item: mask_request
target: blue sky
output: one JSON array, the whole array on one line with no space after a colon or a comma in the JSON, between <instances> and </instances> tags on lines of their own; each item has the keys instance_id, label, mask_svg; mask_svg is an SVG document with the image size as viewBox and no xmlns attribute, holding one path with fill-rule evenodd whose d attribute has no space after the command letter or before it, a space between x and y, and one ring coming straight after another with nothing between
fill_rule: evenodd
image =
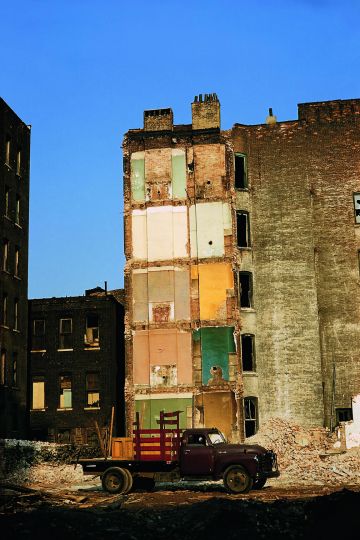
<instances>
[{"instance_id":1,"label":"blue sky","mask_svg":"<svg viewBox=\"0 0 360 540\"><path fill-rule=\"evenodd\" d=\"M133 2L117 0L20 0L13 2L0 0L0 48L1 52L0 95L26 123L32 124L29 285L29 297L76 295L107 280L110 289L123 286L123 225L121 140L128 128L142 127L142 110L172 106L176 123L191 123L190 104L196 94L217 92L221 103L222 127L226 130L236 122L254 124L263 122L270 106L280 121L297 118L297 103L360 97L360 2L323 0L190 0L140 0Z\"/></svg>"}]
</instances>

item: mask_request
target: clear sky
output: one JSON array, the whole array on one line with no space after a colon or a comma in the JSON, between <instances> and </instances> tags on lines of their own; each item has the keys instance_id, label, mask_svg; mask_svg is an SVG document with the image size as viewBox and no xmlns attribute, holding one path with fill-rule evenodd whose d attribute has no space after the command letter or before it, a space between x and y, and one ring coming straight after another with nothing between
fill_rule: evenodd
<instances>
[{"instance_id":1,"label":"clear sky","mask_svg":"<svg viewBox=\"0 0 360 540\"><path fill-rule=\"evenodd\" d=\"M120 147L123 135L129 128L142 127L142 114L145 109L173 107L175 123L191 123L191 102L196 94L217 92L221 103L222 129L230 128L235 122L253 124L264 122L269 106L280 120L297 119L297 103L335 99L360 98L360 0L220 0L17 0L12 2L0 0L0 95L27 124L32 124L29 283L29 297L77 295L107 280L109 289L123 286L122 156Z\"/></svg>"}]
</instances>

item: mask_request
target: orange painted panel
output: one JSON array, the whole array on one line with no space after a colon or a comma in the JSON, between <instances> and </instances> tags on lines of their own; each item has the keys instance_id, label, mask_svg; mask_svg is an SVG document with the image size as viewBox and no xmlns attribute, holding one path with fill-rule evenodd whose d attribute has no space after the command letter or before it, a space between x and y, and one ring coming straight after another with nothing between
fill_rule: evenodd
<instances>
[{"instance_id":1,"label":"orange painted panel","mask_svg":"<svg viewBox=\"0 0 360 540\"><path fill-rule=\"evenodd\" d=\"M233 271L230 264L222 263L216 263L212 264L198 265L199 277L200 311L200 318L204 320L227 319L226 309L227 289L234 289Z\"/></svg>"}]
</instances>

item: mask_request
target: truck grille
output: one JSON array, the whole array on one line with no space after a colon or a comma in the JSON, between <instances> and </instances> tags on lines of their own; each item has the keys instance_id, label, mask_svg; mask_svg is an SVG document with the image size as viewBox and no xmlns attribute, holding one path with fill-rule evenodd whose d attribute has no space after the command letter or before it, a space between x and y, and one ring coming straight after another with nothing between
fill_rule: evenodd
<instances>
[{"instance_id":1,"label":"truck grille","mask_svg":"<svg viewBox=\"0 0 360 540\"><path fill-rule=\"evenodd\" d=\"M276 454L272 451L267 451L266 453L260 456L259 457L259 472L262 472L267 473L277 469L277 461Z\"/></svg>"}]
</instances>

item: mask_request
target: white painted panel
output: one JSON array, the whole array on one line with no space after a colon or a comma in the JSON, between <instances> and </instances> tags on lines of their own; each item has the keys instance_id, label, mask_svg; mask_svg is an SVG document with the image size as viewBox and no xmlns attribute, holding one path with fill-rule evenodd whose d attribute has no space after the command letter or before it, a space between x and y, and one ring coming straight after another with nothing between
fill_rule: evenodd
<instances>
[{"instance_id":1,"label":"white painted panel","mask_svg":"<svg viewBox=\"0 0 360 540\"><path fill-rule=\"evenodd\" d=\"M147 225L146 212L142 210L137 210L132 212L132 233L133 255L133 259L147 259Z\"/></svg>"},{"instance_id":2,"label":"white painted panel","mask_svg":"<svg viewBox=\"0 0 360 540\"><path fill-rule=\"evenodd\" d=\"M206 203L199 204L190 208L190 220L191 252L191 257L198 257L203 258L224 256L224 230L223 203L218 202Z\"/></svg>"},{"instance_id":3,"label":"white painted panel","mask_svg":"<svg viewBox=\"0 0 360 540\"><path fill-rule=\"evenodd\" d=\"M149 261L173 259L173 222L172 207L165 206L160 208L155 207L149 208L147 216L148 220L148 255Z\"/></svg>"},{"instance_id":4,"label":"white painted panel","mask_svg":"<svg viewBox=\"0 0 360 540\"><path fill-rule=\"evenodd\" d=\"M187 247L187 216L186 207L173 207L173 231L174 253L174 258L182 258L188 256Z\"/></svg>"},{"instance_id":5,"label":"white painted panel","mask_svg":"<svg viewBox=\"0 0 360 540\"><path fill-rule=\"evenodd\" d=\"M228 203L223 203L223 219L224 235L231 235L232 233L232 225L231 212L230 207Z\"/></svg>"}]
</instances>

